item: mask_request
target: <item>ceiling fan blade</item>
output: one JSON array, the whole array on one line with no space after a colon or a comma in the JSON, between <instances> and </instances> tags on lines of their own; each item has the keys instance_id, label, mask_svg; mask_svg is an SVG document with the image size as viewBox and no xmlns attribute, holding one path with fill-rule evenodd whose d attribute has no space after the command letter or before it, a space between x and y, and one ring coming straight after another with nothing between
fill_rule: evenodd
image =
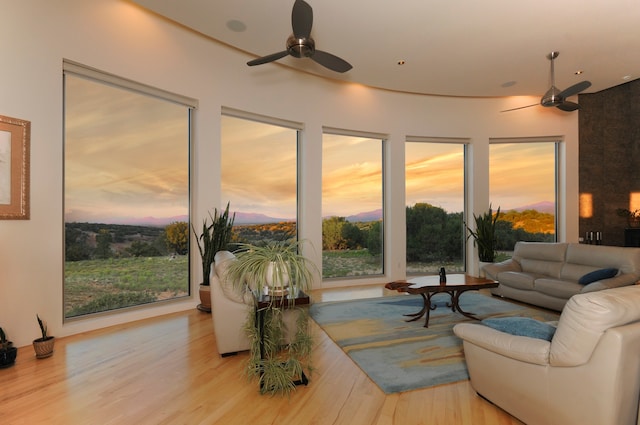
<instances>
[{"instance_id":1,"label":"ceiling fan blade","mask_svg":"<svg viewBox=\"0 0 640 425\"><path fill-rule=\"evenodd\" d=\"M336 72L343 73L351 69L352 65L340 58L336 56L326 52L318 50L315 50L314 54L311 57L311 59L323 66L332 70Z\"/></svg>"},{"instance_id":2,"label":"ceiling fan blade","mask_svg":"<svg viewBox=\"0 0 640 425\"><path fill-rule=\"evenodd\" d=\"M563 98L566 98L574 95L579 93L588 88L592 85L590 81L583 81L569 87L558 94Z\"/></svg>"},{"instance_id":3,"label":"ceiling fan blade","mask_svg":"<svg viewBox=\"0 0 640 425\"><path fill-rule=\"evenodd\" d=\"M247 64L249 66L253 66L268 63L279 59L288 55L288 51L285 50L280 52L269 55L249 61Z\"/></svg>"},{"instance_id":4,"label":"ceiling fan blade","mask_svg":"<svg viewBox=\"0 0 640 425\"><path fill-rule=\"evenodd\" d=\"M535 104L524 106L514 108L500 111L501 112L506 112L518 110L527 108L540 105L537 103Z\"/></svg>"},{"instance_id":5,"label":"ceiling fan blade","mask_svg":"<svg viewBox=\"0 0 640 425\"><path fill-rule=\"evenodd\" d=\"M563 111L570 112L577 110L580 108L578 104L573 102L568 101L564 101L564 102L556 106L559 109Z\"/></svg>"},{"instance_id":6,"label":"ceiling fan blade","mask_svg":"<svg viewBox=\"0 0 640 425\"><path fill-rule=\"evenodd\" d=\"M296 0L292 10L292 23L293 33L296 38L299 39L309 38L311 32L313 21L313 11L310 5L303 0Z\"/></svg>"}]
</instances>

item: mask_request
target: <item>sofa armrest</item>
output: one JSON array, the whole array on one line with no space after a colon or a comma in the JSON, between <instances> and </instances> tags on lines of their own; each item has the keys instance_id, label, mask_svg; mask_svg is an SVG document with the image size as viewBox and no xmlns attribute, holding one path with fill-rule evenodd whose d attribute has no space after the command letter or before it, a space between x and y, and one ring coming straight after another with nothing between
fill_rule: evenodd
<instances>
[{"instance_id":1,"label":"sofa armrest","mask_svg":"<svg viewBox=\"0 0 640 425\"><path fill-rule=\"evenodd\" d=\"M469 323L460 323L454 326L453 330L456 335L465 341L490 351L512 359L525 362L544 366L549 364L549 356L551 343L545 340L522 336L513 335L502 332L481 324Z\"/></svg>"},{"instance_id":2,"label":"sofa armrest","mask_svg":"<svg viewBox=\"0 0 640 425\"><path fill-rule=\"evenodd\" d=\"M497 278L499 273L507 271L522 271L521 265L516 261L512 259L509 259L498 263L494 263L488 264L483 267L484 272L487 277L494 280L498 280Z\"/></svg>"},{"instance_id":3,"label":"sofa armrest","mask_svg":"<svg viewBox=\"0 0 640 425\"><path fill-rule=\"evenodd\" d=\"M638 280L638 276L634 274L626 273L628 274L623 274L610 278L597 281L584 286L581 291L583 293L592 292L635 284Z\"/></svg>"}]
</instances>

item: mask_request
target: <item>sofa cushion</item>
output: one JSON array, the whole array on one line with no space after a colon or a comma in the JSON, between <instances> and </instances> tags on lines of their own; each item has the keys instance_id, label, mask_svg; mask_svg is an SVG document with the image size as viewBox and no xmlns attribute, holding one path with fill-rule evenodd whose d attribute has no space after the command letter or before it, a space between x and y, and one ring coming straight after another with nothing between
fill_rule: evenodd
<instances>
[{"instance_id":1,"label":"sofa cushion","mask_svg":"<svg viewBox=\"0 0 640 425\"><path fill-rule=\"evenodd\" d=\"M595 269L608 268L615 268L619 269L621 273L627 273L640 274L640 248L630 247L620 247L614 246L579 244L569 244L567 249L566 262L574 264L588 265Z\"/></svg>"},{"instance_id":2,"label":"sofa cushion","mask_svg":"<svg viewBox=\"0 0 640 425\"><path fill-rule=\"evenodd\" d=\"M550 324L526 317L505 317L501 318L491 318L482 320L483 324L492 328L512 335L523 336L551 341L556 330L556 327Z\"/></svg>"},{"instance_id":3,"label":"sofa cushion","mask_svg":"<svg viewBox=\"0 0 640 425\"><path fill-rule=\"evenodd\" d=\"M500 285L504 285L515 288L525 290L533 290L536 277L541 277L540 275L536 275L528 273L512 271L507 271L498 273L498 280Z\"/></svg>"},{"instance_id":4,"label":"sofa cushion","mask_svg":"<svg viewBox=\"0 0 640 425\"><path fill-rule=\"evenodd\" d=\"M534 282L534 288L536 291L550 296L567 300L576 294L581 292L583 286L575 282L559 280L560 279L540 278Z\"/></svg>"},{"instance_id":5,"label":"sofa cushion","mask_svg":"<svg viewBox=\"0 0 640 425\"><path fill-rule=\"evenodd\" d=\"M579 279L578 283L582 285L586 285L590 283L609 278L615 277L618 273L618 269L614 268L606 268L602 269L599 269L591 272L584 275Z\"/></svg>"}]
</instances>

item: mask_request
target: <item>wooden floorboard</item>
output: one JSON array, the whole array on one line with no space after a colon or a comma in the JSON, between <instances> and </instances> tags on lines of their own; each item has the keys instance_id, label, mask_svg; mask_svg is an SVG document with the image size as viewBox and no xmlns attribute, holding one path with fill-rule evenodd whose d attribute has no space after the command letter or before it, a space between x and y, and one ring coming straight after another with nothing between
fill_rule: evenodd
<instances>
[{"instance_id":1,"label":"wooden floorboard","mask_svg":"<svg viewBox=\"0 0 640 425\"><path fill-rule=\"evenodd\" d=\"M0 425L34 424L73 425L212 424L247 425L270 424L287 425L316 424L373 425L458 425L518 425L522 423L475 394L468 381L386 396L313 321L312 328L316 341L313 362L316 369L308 386L301 386L289 397L259 395L256 382L249 382L243 372L248 354L222 358L217 354L210 314L194 310L57 339L55 354L49 359L36 360L32 347L20 347L15 366L0 371ZM320 301L323 295L317 292L314 297Z\"/></svg>"}]
</instances>

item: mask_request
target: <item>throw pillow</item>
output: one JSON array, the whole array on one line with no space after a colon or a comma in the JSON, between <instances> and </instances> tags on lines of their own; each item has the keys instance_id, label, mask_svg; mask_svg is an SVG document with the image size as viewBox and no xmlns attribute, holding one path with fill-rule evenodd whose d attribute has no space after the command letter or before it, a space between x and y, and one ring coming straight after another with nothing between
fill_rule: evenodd
<instances>
[{"instance_id":1,"label":"throw pillow","mask_svg":"<svg viewBox=\"0 0 640 425\"><path fill-rule=\"evenodd\" d=\"M606 268L602 269L596 270L582 276L578 281L579 284L586 285L590 283L604 279L615 277L618 273L618 269L612 268Z\"/></svg>"},{"instance_id":2,"label":"throw pillow","mask_svg":"<svg viewBox=\"0 0 640 425\"><path fill-rule=\"evenodd\" d=\"M526 317L506 317L502 318L492 318L481 320L483 324L492 328L512 335L523 336L551 341L556 330L556 328L550 324Z\"/></svg>"}]
</instances>

